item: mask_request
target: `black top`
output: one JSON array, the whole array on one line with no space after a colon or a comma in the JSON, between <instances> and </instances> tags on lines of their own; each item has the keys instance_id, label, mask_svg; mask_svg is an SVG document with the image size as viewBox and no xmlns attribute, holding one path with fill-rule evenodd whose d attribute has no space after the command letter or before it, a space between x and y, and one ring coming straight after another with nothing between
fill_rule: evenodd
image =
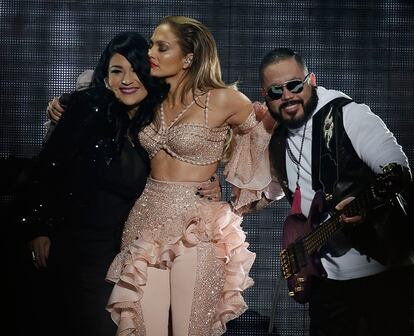
<instances>
[{"instance_id":1,"label":"black top","mask_svg":"<svg viewBox=\"0 0 414 336\"><path fill-rule=\"evenodd\" d=\"M127 130L130 122L125 107L116 100L111 91L104 88L93 88L71 93L66 110L56 128L38 156L27 189L21 220L25 223L28 240L40 235L52 236L54 232L63 230L80 233L81 241L95 240L119 239L123 224L132 206L143 190L150 170L149 159L145 150L137 143L133 145L127 137Z\"/></svg>"}]
</instances>

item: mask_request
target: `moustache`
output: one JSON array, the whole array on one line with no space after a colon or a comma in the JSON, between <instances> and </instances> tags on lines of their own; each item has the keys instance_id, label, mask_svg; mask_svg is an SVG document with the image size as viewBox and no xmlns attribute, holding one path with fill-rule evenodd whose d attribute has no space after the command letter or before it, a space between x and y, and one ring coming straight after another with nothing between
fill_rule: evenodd
<instances>
[{"instance_id":1,"label":"moustache","mask_svg":"<svg viewBox=\"0 0 414 336\"><path fill-rule=\"evenodd\" d=\"M288 101L280 105L279 110L280 110L291 105L300 104L304 107L304 101L301 99L298 99L294 100Z\"/></svg>"}]
</instances>

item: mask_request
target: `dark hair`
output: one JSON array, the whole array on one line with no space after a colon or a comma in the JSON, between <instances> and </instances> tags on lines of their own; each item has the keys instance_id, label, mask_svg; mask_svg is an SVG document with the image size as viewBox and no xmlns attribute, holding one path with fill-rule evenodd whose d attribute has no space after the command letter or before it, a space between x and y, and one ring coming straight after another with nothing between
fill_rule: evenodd
<instances>
[{"instance_id":1,"label":"dark hair","mask_svg":"<svg viewBox=\"0 0 414 336\"><path fill-rule=\"evenodd\" d=\"M148 57L148 44L144 38L138 33L134 32L123 32L116 35L108 44L105 48L94 71L90 87L100 87L105 86L105 79L108 75L108 69L110 61L114 54L118 53L124 56L131 64L136 73L148 92L147 97L139 104L139 108L136 112L131 122L129 129L130 133L134 142L138 141L138 133L141 128L151 122L154 118L155 109L165 96L168 90L168 87L163 80L150 76L150 65Z\"/></svg>"},{"instance_id":2,"label":"dark hair","mask_svg":"<svg viewBox=\"0 0 414 336\"><path fill-rule=\"evenodd\" d=\"M302 69L306 72L308 72L307 66L304 60L301 55L291 49L287 48L276 48L267 53L263 58L260 64L259 71L261 84L263 81L263 77L265 68L272 64L281 62L281 61L293 58Z\"/></svg>"}]
</instances>

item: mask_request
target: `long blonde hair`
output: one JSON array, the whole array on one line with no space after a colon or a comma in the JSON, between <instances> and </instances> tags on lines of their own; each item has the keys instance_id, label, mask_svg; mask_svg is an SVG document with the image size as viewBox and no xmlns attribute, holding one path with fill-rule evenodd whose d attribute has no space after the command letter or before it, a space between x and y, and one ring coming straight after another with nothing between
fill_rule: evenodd
<instances>
[{"instance_id":1,"label":"long blonde hair","mask_svg":"<svg viewBox=\"0 0 414 336\"><path fill-rule=\"evenodd\" d=\"M185 81L181 99L190 89L195 96L196 91L206 92L211 89L220 88L226 88L230 86L224 83L221 77L221 68L215 41L211 33L205 25L194 19L183 16L168 16L161 19L158 25L166 24L170 26L177 38L180 46L184 55L191 53L193 54L192 63L184 77Z\"/></svg>"},{"instance_id":2,"label":"long blonde hair","mask_svg":"<svg viewBox=\"0 0 414 336\"><path fill-rule=\"evenodd\" d=\"M209 29L202 23L194 19L183 16L168 16L161 19L157 26L164 24L169 25L178 39L178 42L184 55L191 53L193 54L191 65L183 78L183 89L181 93L181 101L184 102L185 94L191 90L193 97L206 92L212 89L227 88L231 87L237 89L236 83L227 85L222 79L221 74L221 68L216 43ZM230 154L232 147L232 131L230 130L227 137L223 152L223 161L227 160Z\"/></svg>"}]
</instances>

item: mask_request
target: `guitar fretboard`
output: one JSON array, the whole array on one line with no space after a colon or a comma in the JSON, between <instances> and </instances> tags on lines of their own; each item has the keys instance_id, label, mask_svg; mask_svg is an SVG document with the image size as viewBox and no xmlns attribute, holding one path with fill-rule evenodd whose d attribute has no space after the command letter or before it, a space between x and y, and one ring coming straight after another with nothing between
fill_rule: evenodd
<instances>
[{"instance_id":1,"label":"guitar fretboard","mask_svg":"<svg viewBox=\"0 0 414 336\"><path fill-rule=\"evenodd\" d=\"M321 224L303 240L303 246L309 255L321 247L338 231L344 226L344 223L340 221L340 216L343 212L347 216L354 216L363 214L367 209L374 205L376 200L372 188L369 188L349 203L342 212L337 211L332 213L330 218Z\"/></svg>"}]
</instances>

